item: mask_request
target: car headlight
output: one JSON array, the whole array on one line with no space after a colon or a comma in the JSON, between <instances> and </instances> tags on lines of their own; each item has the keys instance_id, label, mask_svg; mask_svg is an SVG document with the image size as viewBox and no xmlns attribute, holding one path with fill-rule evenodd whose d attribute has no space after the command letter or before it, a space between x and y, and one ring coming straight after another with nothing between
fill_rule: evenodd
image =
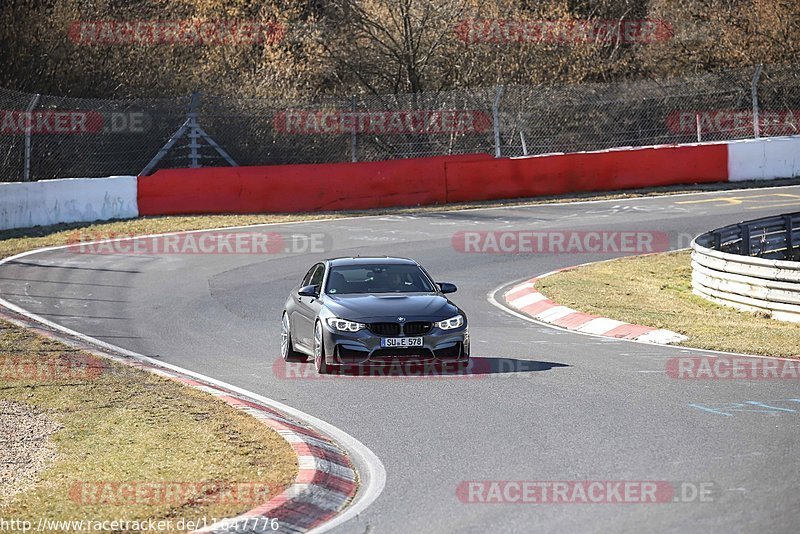
<instances>
[{"instance_id":1,"label":"car headlight","mask_svg":"<svg viewBox=\"0 0 800 534\"><path fill-rule=\"evenodd\" d=\"M450 318L436 323L437 327L443 330L448 330L458 328L464 325L464 317L461 315L457 315Z\"/></svg>"},{"instance_id":2,"label":"car headlight","mask_svg":"<svg viewBox=\"0 0 800 534\"><path fill-rule=\"evenodd\" d=\"M327 324L332 328L339 331L348 332L356 332L366 327L366 325L361 323L346 320L336 317L331 317L327 319Z\"/></svg>"}]
</instances>

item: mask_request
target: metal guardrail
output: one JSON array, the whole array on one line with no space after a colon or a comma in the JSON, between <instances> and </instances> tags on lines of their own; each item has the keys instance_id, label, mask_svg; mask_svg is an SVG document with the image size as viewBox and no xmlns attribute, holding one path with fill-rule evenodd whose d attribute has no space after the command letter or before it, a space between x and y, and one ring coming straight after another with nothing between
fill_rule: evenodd
<instances>
[{"instance_id":1,"label":"metal guardrail","mask_svg":"<svg viewBox=\"0 0 800 534\"><path fill-rule=\"evenodd\" d=\"M717 303L746 311L767 313L772 318L785 321L800 322L800 212L747 221L723 227L700 235L692 241L692 287L695 294Z\"/></svg>"}]
</instances>

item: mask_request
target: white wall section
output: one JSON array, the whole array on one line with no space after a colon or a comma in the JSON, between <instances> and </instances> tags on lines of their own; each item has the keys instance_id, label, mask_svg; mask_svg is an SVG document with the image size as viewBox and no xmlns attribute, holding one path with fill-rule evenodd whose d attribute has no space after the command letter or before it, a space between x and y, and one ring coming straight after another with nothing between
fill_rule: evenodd
<instances>
[{"instance_id":1,"label":"white wall section","mask_svg":"<svg viewBox=\"0 0 800 534\"><path fill-rule=\"evenodd\" d=\"M0 229L19 228L75 222L90 222L98 220L133 218L138 217L137 192L137 178L133 176L115 176L106 178L78 178L49 180L34 182L0 183Z\"/></svg>"},{"instance_id":2,"label":"white wall section","mask_svg":"<svg viewBox=\"0 0 800 534\"><path fill-rule=\"evenodd\" d=\"M800 136L765 138L728 142L728 174L730 182L749 180L767 180L796 177L800 176Z\"/></svg>"}]
</instances>

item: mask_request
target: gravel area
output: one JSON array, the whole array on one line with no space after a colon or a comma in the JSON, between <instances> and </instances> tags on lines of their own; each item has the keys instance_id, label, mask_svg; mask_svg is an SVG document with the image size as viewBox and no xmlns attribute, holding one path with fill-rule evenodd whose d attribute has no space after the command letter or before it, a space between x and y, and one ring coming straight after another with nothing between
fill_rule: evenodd
<instances>
[{"instance_id":1,"label":"gravel area","mask_svg":"<svg viewBox=\"0 0 800 534\"><path fill-rule=\"evenodd\" d=\"M45 416L24 403L0 400L0 507L6 504L17 494L36 484L39 473L49 465L56 457L55 449L49 441L50 436L62 427Z\"/></svg>"}]
</instances>

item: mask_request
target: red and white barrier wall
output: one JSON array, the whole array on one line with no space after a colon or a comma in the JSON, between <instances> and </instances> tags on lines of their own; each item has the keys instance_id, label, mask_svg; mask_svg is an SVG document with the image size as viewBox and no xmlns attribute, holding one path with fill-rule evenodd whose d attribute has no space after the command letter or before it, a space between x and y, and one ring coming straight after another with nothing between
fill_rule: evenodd
<instances>
[{"instance_id":1,"label":"red and white barrier wall","mask_svg":"<svg viewBox=\"0 0 800 534\"><path fill-rule=\"evenodd\" d=\"M800 176L800 135L727 142L612 149L604 151L542 155L520 158L494 158L487 154L476 154L373 162L160 170L151 176L55 180L41 182L0 184L0 229L154 215L209 213L297 212L351 210L541 196L593 191L606 191L683 184L788 178Z\"/></svg>"},{"instance_id":2,"label":"red and white barrier wall","mask_svg":"<svg viewBox=\"0 0 800 534\"><path fill-rule=\"evenodd\" d=\"M728 142L613 149L604 151L543 155L520 158L495 158L482 154L375 162L195 169L168 169L139 179L139 208L142 215L204 213L289 212L345 210L557 195L585 191L605 191L682 184L785 178L800 176L800 136Z\"/></svg>"},{"instance_id":3,"label":"red and white barrier wall","mask_svg":"<svg viewBox=\"0 0 800 534\"><path fill-rule=\"evenodd\" d=\"M83 178L63 179L29 182L0 183L0 229L20 228L61 223L88 222L99 220L134 218L139 215L137 200L138 195L137 178L133 176L117 176L106 178Z\"/></svg>"}]
</instances>

